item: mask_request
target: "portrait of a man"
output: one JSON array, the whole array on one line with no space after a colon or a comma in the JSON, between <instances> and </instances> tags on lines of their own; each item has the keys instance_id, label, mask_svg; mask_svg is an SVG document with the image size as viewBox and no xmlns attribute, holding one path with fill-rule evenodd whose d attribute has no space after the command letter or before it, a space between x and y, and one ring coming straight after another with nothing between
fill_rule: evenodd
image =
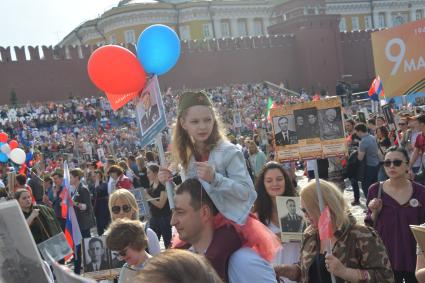
<instances>
[{"instance_id":1,"label":"portrait of a man","mask_svg":"<svg viewBox=\"0 0 425 283\"><path fill-rule=\"evenodd\" d=\"M106 257L107 255L102 238L90 238L87 245L85 246L86 250L86 255L85 259L84 270L86 272L93 272L110 269Z\"/></svg>"},{"instance_id":2,"label":"portrait of a man","mask_svg":"<svg viewBox=\"0 0 425 283\"><path fill-rule=\"evenodd\" d=\"M281 146L285 145L296 144L298 143L298 139L297 134L295 131L289 129L290 121L290 117L293 123L293 116L283 116L281 117L277 117L277 125L276 130L281 130L278 132L275 131L275 142L277 146Z\"/></svg>"},{"instance_id":3,"label":"portrait of a man","mask_svg":"<svg viewBox=\"0 0 425 283\"><path fill-rule=\"evenodd\" d=\"M144 93L143 92L141 99L144 111L144 115L141 119L141 124L143 133L145 133L160 117L159 111L157 103L153 104L152 103L152 94L148 91Z\"/></svg>"},{"instance_id":4,"label":"portrait of a man","mask_svg":"<svg viewBox=\"0 0 425 283\"><path fill-rule=\"evenodd\" d=\"M321 122L320 124L321 128L321 140L330 140L335 139L344 138L344 134L341 113L340 108L336 107L335 108L331 108L320 110L319 114Z\"/></svg>"},{"instance_id":5,"label":"portrait of a man","mask_svg":"<svg viewBox=\"0 0 425 283\"><path fill-rule=\"evenodd\" d=\"M304 139L320 138L320 129L318 121L318 115L317 108L305 108L301 109L294 110L294 114L296 118L296 129L297 135L299 140Z\"/></svg>"},{"instance_id":6,"label":"portrait of a man","mask_svg":"<svg viewBox=\"0 0 425 283\"><path fill-rule=\"evenodd\" d=\"M285 216L280 219L282 232L291 233L301 233L303 230L304 223L303 218L301 215L297 214L297 208L295 200L294 200L290 198L286 200L286 207L288 212Z\"/></svg>"}]
</instances>

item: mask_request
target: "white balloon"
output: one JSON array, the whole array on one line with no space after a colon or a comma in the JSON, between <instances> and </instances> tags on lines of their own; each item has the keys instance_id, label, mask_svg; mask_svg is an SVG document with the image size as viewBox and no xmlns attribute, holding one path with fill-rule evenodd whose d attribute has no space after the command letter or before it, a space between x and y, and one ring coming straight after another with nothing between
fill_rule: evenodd
<instances>
[{"instance_id":1,"label":"white balloon","mask_svg":"<svg viewBox=\"0 0 425 283\"><path fill-rule=\"evenodd\" d=\"M20 165L24 164L26 159L26 155L24 151L23 150L19 148L16 148L12 150L10 154L10 159L15 163L19 165Z\"/></svg>"},{"instance_id":2,"label":"white balloon","mask_svg":"<svg viewBox=\"0 0 425 283\"><path fill-rule=\"evenodd\" d=\"M9 144L6 143L4 144L0 147L1 152L2 152L7 155L9 155L11 151Z\"/></svg>"}]
</instances>

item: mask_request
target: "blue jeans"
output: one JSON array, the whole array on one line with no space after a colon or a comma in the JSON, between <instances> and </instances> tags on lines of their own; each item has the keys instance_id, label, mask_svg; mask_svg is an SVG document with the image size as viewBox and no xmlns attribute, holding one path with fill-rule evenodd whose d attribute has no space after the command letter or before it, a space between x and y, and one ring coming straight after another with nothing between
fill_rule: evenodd
<instances>
[{"instance_id":1,"label":"blue jeans","mask_svg":"<svg viewBox=\"0 0 425 283\"><path fill-rule=\"evenodd\" d=\"M362 183L362 190L367 200L368 193L368 190L371 185L377 182L378 177L379 165L373 166L366 165L365 167L365 171L364 180ZM367 201L366 206L368 203Z\"/></svg>"},{"instance_id":2,"label":"blue jeans","mask_svg":"<svg viewBox=\"0 0 425 283\"><path fill-rule=\"evenodd\" d=\"M167 249L170 246L172 234L171 225L170 223L171 219L171 215L167 216L157 217L152 217L150 220L150 227L157 235L159 241L162 235L164 243L164 244Z\"/></svg>"}]
</instances>

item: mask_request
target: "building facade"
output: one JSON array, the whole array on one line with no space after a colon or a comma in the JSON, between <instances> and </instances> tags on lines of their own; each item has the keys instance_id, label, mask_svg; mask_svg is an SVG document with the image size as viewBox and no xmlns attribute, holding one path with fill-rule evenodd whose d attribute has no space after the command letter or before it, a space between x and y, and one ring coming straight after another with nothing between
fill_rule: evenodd
<instances>
[{"instance_id":1,"label":"building facade","mask_svg":"<svg viewBox=\"0 0 425 283\"><path fill-rule=\"evenodd\" d=\"M282 0L278 1L262 0L228 0L202 1L164 1L122 0L117 6L107 11L98 18L88 21L77 27L62 40L58 45L97 45L127 43L135 43L143 30L150 25L159 23L168 25L174 29L182 40L198 40L216 38L224 38L267 35L270 26L304 15L340 15L339 30L344 31L369 30L396 26L411 21L422 19L425 13L425 0Z\"/></svg>"},{"instance_id":2,"label":"building facade","mask_svg":"<svg viewBox=\"0 0 425 283\"><path fill-rule=\"evenodd\" d=\"M419 20L424 17L425 7L425 0L359 0L355 1L339 0L328 0L326 3L326 13L340 15L340 22L339 26L341 31L367 30L381 28L389 28L403 24L407 22Z\"/></svg>"},{"instance_id":3,"label":"building facade","mask_svg":"<svg viewBox=\"0 0 425 283\"><path fill-rule=\"evenodd\" d=\"M106 12L98 18L86 22L76 28L64 38L58 45L97 45L123 43L135 43L143 30L153 24L165 24L176 30L182 40L195 40L217 38L259 36L267 34L267 28L270 24L270 19L274 2L264 0L236 1L188 1L181 3L169 3L165 1L154 3L142 3L144 1L132 0L130 1L122 1L117 6Z\"/></svg>"}]
</instances>

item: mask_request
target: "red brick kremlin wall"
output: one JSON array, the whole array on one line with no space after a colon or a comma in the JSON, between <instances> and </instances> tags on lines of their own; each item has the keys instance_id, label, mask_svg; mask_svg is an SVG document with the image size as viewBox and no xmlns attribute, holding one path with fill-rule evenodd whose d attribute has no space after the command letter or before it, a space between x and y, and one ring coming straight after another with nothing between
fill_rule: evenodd
<instances>
[{"instance_id":1,"label":"red brick kremlin wall","mask_svg":"<svg viewBox=\"0 0 425 283\"><path fill-rule=\"evenodd\" d=\"M161 88L196 88L211 87L235 83L270 81L278 84L282 82L291 89L298 90L302 88L313 91L327 90L330 94L334 94L336 81L343 75L352 74L350 81L359 84L361 90L366 89L374 76L374 72L370 32L362 32L340 33L337 24L337 16L321 15L313 17L301 17L270 27L269 31L272 35L259 37L182 42L182 53L179 61L173 70L159 78ZM101 94L89 80L86 69L87 61L93 49L92 47L70 47L60 48L42 47L43 56L41 60L38 47L27 47L31 58L26 58L24 48L15 47L16 61L11 59L10 48L0 47L0 104L9 103L12 89L16 92L19 102L61 100L68 99L70 95L87 97ZM133 51L135 46L126 46Z\"/></svg>"}]
</instances>

